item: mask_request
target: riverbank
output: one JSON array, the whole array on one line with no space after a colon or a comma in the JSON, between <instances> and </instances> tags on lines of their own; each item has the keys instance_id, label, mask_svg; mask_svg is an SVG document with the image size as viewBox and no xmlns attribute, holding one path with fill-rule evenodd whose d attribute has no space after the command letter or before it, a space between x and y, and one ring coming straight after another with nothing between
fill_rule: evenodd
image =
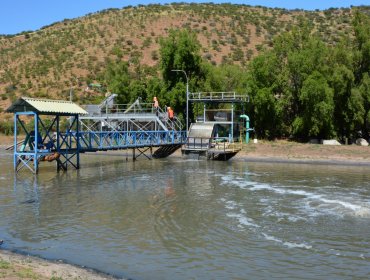
<instances>
[{"instance_id":1,"label":"riverbank","mask_svg":"<svg viewBox=\"0 0 370 280\"><path fill-rule=\"evenodd\" d=\"M250 143L247 145L243 145L242 149L233 160L258 161L274 162L311 163L334 164L366 165L370 165L370 147L353 145L341 145L335 146L316 144L301 143L279 140L281 141L260 141L256 144Z\"/></svg>"},{"instance_id":2,"label":"riverbank","mask_svg":"<svg viewBox=\"0 0 370 280\"><path fill-rule=\"evenodd\" d=\"M273 141L269 141L259 140L256 144L252 142L248 144L242 144L242 150L232 159L235 160L273 162L285 162L335 164L366 165L370 165L370 146L344 145L334 146L318 144L299 143L297 142L283 140ZM0 135L0 148L3 149L13 144L13 136ZM127 153L126 151L115 151L113 152L107 152L116 154ZM182 154L179 149L174 155L179 156Z\"/></svg>"},{"instance_id":3,"label":"riverbank","mask_svg":"<svg viewBox=\"0 0 370 280\"><path fill-rule=\"evenodd\" d=\"M71 265L61 262L49 261L35 257L18 254L3 250L0 250L0 279L24 280L27 279L50 280L63 280L67 279L92 280L110 280L115 278L101 274L91 270Z\"/></svg>"}]
</instances>

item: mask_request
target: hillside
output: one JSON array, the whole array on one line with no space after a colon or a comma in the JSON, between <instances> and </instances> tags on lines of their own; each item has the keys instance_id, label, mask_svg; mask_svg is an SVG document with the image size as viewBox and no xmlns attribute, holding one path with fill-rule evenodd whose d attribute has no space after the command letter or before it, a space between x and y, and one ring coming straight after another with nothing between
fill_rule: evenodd
<instances>
[{"instance_id":1,"label":"hillside","mask_svg":"<svg viewBox=\"0 0 370 280\"><path fill-rule=\"evenodd\" d=\"M351 36L352 32L351 24L352 9L331 9L324 11L311 11L276 9L226 4L219 5L211 4L173 4L169 5L152 5L106 10L71 20L66 20L46 26L35 32L26 32L12 36L0 36L0 107L4 110L18 95L24 95L51 98L56 96L67 99L72 86L77 94L81 95L89 83L96 81L97 76L104 70L108 59L129 61L131 65L145 65L152 68L152 72L156 73L159 60L159 38L167 36L169 29L189 28L197 33L203 58L215 65L223 63L234 63L244 66L263 49L272 47L274 36L289 30L304 19L313 25L315 31L327 44L336 44L342 35Z\"/></svg>"}]
</instances>

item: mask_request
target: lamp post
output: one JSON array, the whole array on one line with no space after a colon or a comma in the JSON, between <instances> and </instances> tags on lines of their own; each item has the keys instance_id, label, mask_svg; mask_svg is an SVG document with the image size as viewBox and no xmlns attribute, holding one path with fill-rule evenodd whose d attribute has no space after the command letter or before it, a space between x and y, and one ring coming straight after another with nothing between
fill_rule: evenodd
<instances>
[{"instance_id":1,"label":"lamp post","mask_svg":"<svg viewBox=\"0 0 370 280\"><path fill-rule=\"evenodd\" d=\"M175 69L170 71L176 72L180 72L184 73L184 74L186 78L186 135L188 138L188 114L189 116L188 112L188 108L189 94L189 84L188 77L185 71L183 70Z\"/></svg>"}]
</instances>

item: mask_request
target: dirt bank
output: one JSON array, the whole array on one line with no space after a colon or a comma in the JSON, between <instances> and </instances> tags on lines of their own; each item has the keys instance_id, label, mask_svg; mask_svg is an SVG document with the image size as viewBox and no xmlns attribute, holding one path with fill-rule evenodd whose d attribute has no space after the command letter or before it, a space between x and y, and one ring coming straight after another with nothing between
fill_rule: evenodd
<instances>
[{"instance_id":1,"label":"dirt bank","mask_svg":"<svg viewBox=\"0 0 370 280\"><path fill-rule=\"evenodd\" d=\"M305 144L287 141L259 141L257 144L251 143L247 145L243 145L242 150L236 155L235 160L272 161L311 162L317 162L359 164L370 164L370 147L351 145L332 146L317 144Z\"/></svg>"},{"instance_id":2,"label":"dirt bank","mask_svg":"<svg viewBox=\"0 0 370 280\"><path fill-rule=\"evenodd\" d=\"M23 280L33 279L42 280L60 280L71 279L102 280L115 279L115 278L100 274L93 271L63 263L47 261L39 258L21 255L2 250L0 250L0 279Z\"/></svg>"}]
</instances>

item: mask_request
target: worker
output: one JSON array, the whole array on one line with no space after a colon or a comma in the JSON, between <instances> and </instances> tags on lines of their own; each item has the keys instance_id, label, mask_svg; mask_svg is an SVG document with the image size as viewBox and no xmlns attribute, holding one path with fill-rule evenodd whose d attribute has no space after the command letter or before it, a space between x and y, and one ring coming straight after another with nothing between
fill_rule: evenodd
<instances>
[{"instance_id":1,"label":"worker","mask_svg":"<svg viewBox=\"0 0 370 280\"><path fill-rule=\"evenodd\" d=\"M171 107L169 107L167 108L168 114L168 118L172 121L174 117L174 112Z\"/></svg>"},{"instance_id":2,"label":"worker","mask_svg":"<svg viewBox=\"0 0 370 280\"><path fill-rule=\"evenodd\" d=\"M32 130L29 134L28 146L29 146L31 150L34 150L35 146L36 135L34 130ZM37 131L37 148L42 148L43 144L43 139L39 131Z\"/></svg>"},{"instance_id":3,"label":"worker","mask_svg":"<svg viewBox=\"0 0 370 280\"><path fill-rule=\"evenodd\" d=\"M155 97L153 98L154 104L153 104L156 114L156 116L158 116L159 104L157 97Z\"/></svg>"}]
</instances>

